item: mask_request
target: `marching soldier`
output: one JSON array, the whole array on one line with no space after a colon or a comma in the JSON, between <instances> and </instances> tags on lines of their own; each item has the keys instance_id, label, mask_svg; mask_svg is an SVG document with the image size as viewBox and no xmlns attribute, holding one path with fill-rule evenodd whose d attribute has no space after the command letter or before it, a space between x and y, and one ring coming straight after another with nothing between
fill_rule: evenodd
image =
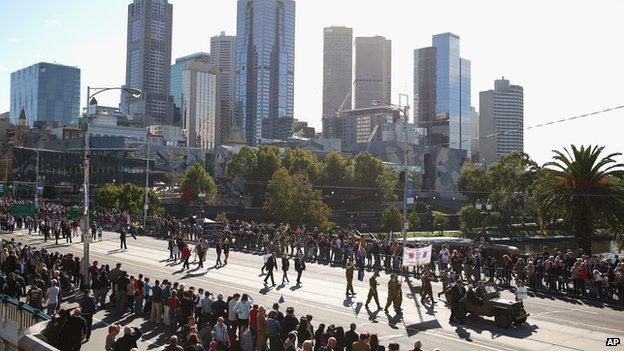
<instances>
[{"instance_id":1,"label":"marching soldier","mask_svg":"<svg viewBox=\"0 0 624 351\"><path fill-rule=\"evenodd\" d=\"M430 279L429 274L424 274L421 278L422 283L421 290L421 304L424 304L424 301L427 297L431 300L432 304L436 303L433 296L432 291L432 287Z\"/></svg>"},{"instance_id":2,"label":"marching soldier","mask_svg":"<svg viewBox=\"0 0 624 351\"><path fill-rule=\"evenodd\" d=\"M365 306L368 310L369 306L369 302L370 302L373 297L375 299L374 300L377 305L377 310L381 309L378 297L377 286L379 285L377 281L377 277L379 277L379 272L375 271L371 278L369 280L369 290L367 300Z\"/></svg>"},{"instance_id":3,"label":"marching soldier","mask_svg":"<svg viewBox=\"0 0 624 351\"><path fill-rule=\"evenodd\" d=\"M402 300L403 296L402 293L402 283L397 275L396 274L394 278L395 280L395 284L394 303L393 301L394 308L397 313L402 311Z\"/></svg>"},{"instance_id":4,"label":"marching soldier","mask_svg":"<svg viewBox=\"0 0 624 351\"><path fill-rule=\"evenodd\" d=\"M346 265L346 281L347 279L346 295L351 295L353 296L357 294L354 292L353 283L352 285L354 275L355 265L352 258L349 258L349 259Z\"/></svg>"},{"instance_id":5,"label":"marching soldier","mask_svg":"<svg viewBox=\"0 0 624 351\"><path fill-rule=\"evenodd\" d=\"M388 295L386 304L384 310L387 314L388 312L388 307L396 301L395 294L396 289L395 286L395 274L391 274L390 279L388 282Z\"/></svg>"}]
</instances>

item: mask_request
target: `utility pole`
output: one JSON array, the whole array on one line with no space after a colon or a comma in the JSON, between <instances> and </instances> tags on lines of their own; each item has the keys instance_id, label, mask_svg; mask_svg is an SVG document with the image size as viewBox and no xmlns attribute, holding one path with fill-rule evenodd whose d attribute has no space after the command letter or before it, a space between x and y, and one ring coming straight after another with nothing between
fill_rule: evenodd
<instances>
[{"instance_id":1,"label":"utility pole","mask_svg":"<svg viewBox=\"0 0 624 351\"><path fill-rule=\"evenodd\" d=\"M83 220L83 253L83 269L84 277L83 281L85 286L90 286L90 276L89 272L90 258L90 250L89 243L90 245L89 226L89 174L90 170L89 157L89 135L90 105L90 88L88 85L87 90L87 98L86 100L87 112L85 116L85 126L84 130L85 136L84 159L84 182L83 186L84 191Z\"/></svg>"},{"instance_id":2,"label":"utility pole","mask_svg":"<svg viewBox=\"0 0 624 351\"><path fill-rule=\"evenodd\" d=\"M149 185L149 160L150 152L149 133L147 133L146 136L147 147L146 162L146 175L145 188L144 209L143 224L143 228L144 232L146 230L146 226L147 214L149 207L148 199Z\"/></svg>"}]
</instances>

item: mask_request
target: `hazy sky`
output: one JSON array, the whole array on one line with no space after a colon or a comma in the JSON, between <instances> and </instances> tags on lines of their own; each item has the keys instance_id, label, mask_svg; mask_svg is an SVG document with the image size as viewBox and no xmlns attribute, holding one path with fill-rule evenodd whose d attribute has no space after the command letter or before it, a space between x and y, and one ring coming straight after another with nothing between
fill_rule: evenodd
<instances>
[{"instance_id":1,"label":"hazy sky","mask_svg":"<svg viewBox=\"0 0 624 351\"><path fill-rule=\"evenodd\" d=\"M624 27L622 20L624 0L578 1L574 0L522 1L489 1L345 0L298 0L296 26L295 117L309 122L320 130L321 121L322 63L322 27L334 25L351 26L356 36L382 35L392 40L393 99L398 102L398 93L413 95L413 49L431 45L432 34L451 31L461 36L461 55L472 61L472 105L478 108L478 92L493 88L493 81L503 75L514 83L525 87L525 126L624 104ZM128 0L0 0L0 112L9 111L10 72L41 61L55 62L81 67L83 100L86 86L116 86L124 83L127 9ZM236 19L236 0L170 0L174 5L173 38L173 58L199 51L209 51L210 38L222 31L235 35ZM525 132L525 150L540 163L549 160L552 150L571 144L604 144L611 151L624 151L624 109L595 117ZM101 104L118 105L119 99L117 92L98 97Z\"/></svg>"}]
</instances>

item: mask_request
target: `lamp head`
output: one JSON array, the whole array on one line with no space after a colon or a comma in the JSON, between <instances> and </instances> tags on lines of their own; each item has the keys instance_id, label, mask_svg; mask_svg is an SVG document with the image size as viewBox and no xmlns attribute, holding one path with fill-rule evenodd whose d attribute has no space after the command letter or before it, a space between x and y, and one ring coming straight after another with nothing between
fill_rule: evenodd
<instances>
[{"instance_id":1,"label":"lamp head","mask_svg":"<svg viewBox=\"0 0 624 351\"><path fill-rule=\"evenodd\" d=\"M140 98L142 95L142 91L138 89L134 88L123 88L124 91L128 93L133 97L136 98Z\"/></svg>"}]
</instances>

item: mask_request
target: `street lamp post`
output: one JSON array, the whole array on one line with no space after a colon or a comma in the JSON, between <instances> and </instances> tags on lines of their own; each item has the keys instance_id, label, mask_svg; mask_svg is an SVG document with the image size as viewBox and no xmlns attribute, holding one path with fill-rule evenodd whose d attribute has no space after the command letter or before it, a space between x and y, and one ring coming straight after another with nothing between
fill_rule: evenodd
<instances>
[{"instance_id":1,"label":"street lamp post","mask_svg":"<svg viewBox=\"0 0 624 351\"><path fill-rule=\"evenodd\" d=\"M485 228L485 220L486 216L492 209L493 208L491 203L487 199L485 203L486 204L482 204L480 200L477 200L477 201L475 205L476 210L478 211L482 218L481 222L482 226L481 230L482 232L482 237L483 239L486 233Z\"/></svg>"},{"instance_id":2,"label":"street lamp post","mask_svg":"<svg viewBox=\"0 0 624 351\"><path fill-rule=\"evenodd\" d=\"M146 160L146 173L145 190L144 205L143 228L144 232L146 230L147 212L148 214L149 205L148 201L149 183L149 160L150 152L149 133L147 133L146 136L147 147Z\"/></svg>"},{"instance_id":3,"label":"street lamp post","mask_svg":"<svg viewBox=\"0 0 624 351\"><path fill-rule=\"evenodd\" d=\"M404 119L403 125L404 139L404 150L403 171L405 175L404 179L403 190L403 224L402 228L403 246L405 247L407 239L407 231L409 224L407 217L407 197L409 177L408 166L408 139L407 127L408 119L408 113L409 105L401 106L391 103L387 105L398 111L403 115ZM376 106L380 104L379 100L373 100L370 104ZM399 95L400 98L404 96L407 97L407 101L409 101L409 97L403 93Z\"/></svg>"},{"instance_id":4,"label":"street lamp post","mask_svg":"<svg viewBox=\"0 0 624 351\"><path fill-rule=\"evenodd\" d=\"M141 90L133 88L121 87L116 87L96 88L87 86L86 104L87 112L85 118L84 135L85 139L84 156L84 180L83 187L84 193L82 219L83 229L82 237L83 243L83 261L84 285L88 287L90 284L90 276L88 271L90 263L89 246L90 242L89 229L89 166L89 150L90 146L89 139L89 129L90 115L89 110L91 101L96 95L105 91L114 90L121 90L128 93L135 98L139 98L142 94ZM97 103L94 99L94 105ZM91 93L92 89L95 93Z\"/></svg>"}]
</instances>

